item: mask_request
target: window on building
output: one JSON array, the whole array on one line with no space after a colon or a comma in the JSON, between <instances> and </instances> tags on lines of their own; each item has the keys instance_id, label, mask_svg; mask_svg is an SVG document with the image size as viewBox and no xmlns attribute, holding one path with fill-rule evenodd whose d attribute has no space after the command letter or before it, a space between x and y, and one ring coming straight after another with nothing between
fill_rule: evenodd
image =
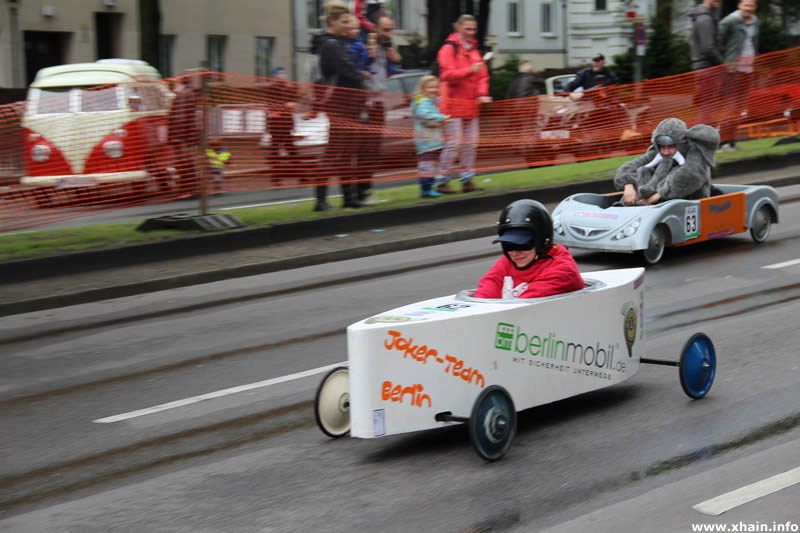
<instances>
[{"instance_id":1,"label":"window on building","mask_svg":"<svg viewBox=\"0 0 800 533\"><path fill-rule=\"evenodd\" d=\"M406 18L405 14L406 2L403 0L393 0L390 4L390 9L396 28L407 29L407 23L409 22Z\"/></svg>"},{"instance_id":2,"label":"window on building","mask_svg":"<svg viewBox=\"0 0 800 533\"><path fill-rule=\"evenodd\" d=\"M552 3L542 3L541 6L541 33L552 33Z\"/></svg>"},{"instance_id":3,"label":"window on building","mask_svg":"<svg viewBox=\"0 0 800 533\"><path fill-rule=\"evenodd\" d=\"M511 34L517 34L521 33L521 9L520 2L516 1L511 1L507 3L508 21L507 31Z\"/></svg>"},{"instance_id":4,"label":"window on building","mask_svg":"<svg viewBox=\"0 0 800 533\"><path fill-rule=\"evenodd\" d=\"M319 18L323 15L323 10L324 0L307 0L306 4L308 19L307 23L309 28L321 28L323 25Z\"/></svg>"},{"instance_id":5,"label":"window on building","mask_svg":"<svg viewBox=\"0 0 800 533\"><path fill-rule=\"evenodd\" d=\"M271 76L273 65L274 43L275 39L272 37L255 37L255 75L261 77L266 77Z\"/></svg>"},{"instance_id":6,"label":"window on building","mask_svg":"<svg viewBox=\"0 0 800 533\"><path fill-rule=\"evenodd\" d=\"M227 36L218 35L207 35L207 50L208 66L209 70L219 72L225 72L225 57Z\"/></svg>"},{"instance_id":7,"label":"window on building","mask_svg":"<svg viewBox=\"0 0 800 533\"><path fill-rule=\"evenodd\" d=\"M175 39L175 35L161 35L159 39L159 51L160 73L165 78L174 76L173 65L173 55Z\"/></svg>"},{"instance_id":8,"label":"window on building","mask_svg":"<svg viewBox=\"0 0 800 533\"><path fill-rule=\"evenodd\" d=\"M597 11L606 11L607 9L607 0L594 0L594 9Z\"/></svg>"}]
</instances>

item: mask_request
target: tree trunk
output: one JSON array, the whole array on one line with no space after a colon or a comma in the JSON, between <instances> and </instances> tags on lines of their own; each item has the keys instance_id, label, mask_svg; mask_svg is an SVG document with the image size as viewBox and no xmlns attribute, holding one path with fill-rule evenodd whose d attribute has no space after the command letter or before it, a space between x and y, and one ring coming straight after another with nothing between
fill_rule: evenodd
<instances>
[{"instance_id":1,"label":"tree trunk","mask_svg":"<svg viewBox=\"0 0 800 533\"><path fill-rule=\"evenodd\" d=\"M138 0L138 8L140 32L140 58L145 61L155 68L160 71L160 51L159 46L161 30L161 16L159 0Z\"/></svg>"}]
</instances>

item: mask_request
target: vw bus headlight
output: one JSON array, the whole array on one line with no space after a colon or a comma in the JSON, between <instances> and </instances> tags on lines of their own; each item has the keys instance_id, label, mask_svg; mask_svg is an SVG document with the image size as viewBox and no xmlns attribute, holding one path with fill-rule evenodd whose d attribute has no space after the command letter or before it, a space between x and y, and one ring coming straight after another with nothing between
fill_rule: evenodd
<instances>
[{"instance_id":1,"label":"vw bus headlight","mask_svg":"<svg viewBox=\"0 0 800 533\"><path fill-rule=\"evenodd\" d=\"M51 150L48 145L42 144L37 144L32 147L31 152L31 157L33 161L37 162L45 162L49 160L51 154Z\"/></svg>"},{"instance_id":2,"label":"vw bus headlight","mask_svg":"<svg viewBox=\"0 0 800 533\"><path fill-rule=\"evenodd\" d=\"M122 142L115 140L110 140L103 143L103 148L105 153L107 157L114 159L122 157L124 153L123 144Z\"/></svg>"},{"instance_id":3,"label":"vw bus headlight","mask_svg":"<svg viewBox=\"0 0 800 533\"><path fill-rule=\"evenodd\" d=\"M641 218L638 218L626 225L617 232L612 239L615 240L620 240L633 235L636 233L641 224Z\"/></svg>"}]
</instances>

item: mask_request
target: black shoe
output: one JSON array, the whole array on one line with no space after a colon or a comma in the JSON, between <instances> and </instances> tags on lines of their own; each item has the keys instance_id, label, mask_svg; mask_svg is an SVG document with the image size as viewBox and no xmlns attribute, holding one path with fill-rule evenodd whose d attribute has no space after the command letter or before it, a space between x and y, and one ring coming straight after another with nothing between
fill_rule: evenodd
<instances>
[{"instance_id":1,"label":"black shoe","mask_svg":"<svg viewBox=\"0 0 800 533\"><path fill-rule=\"evenodd\" d=\"M317 212L334 210L335 208L323 200L324 201L318 201L315 205L313 209L313 211Z\"/></svg>"},{"instance_id":2,"label":"black shoe","mask_svg":"<svg viewBox=\"0 0 800 533\"><path fill-rule=\"evenodd\" d=\"M349 199L351 200L346 200L343 204L343 208L360 208L365 207L365 204L360 201L356 199Z\"/></svg>"}]
</instances>

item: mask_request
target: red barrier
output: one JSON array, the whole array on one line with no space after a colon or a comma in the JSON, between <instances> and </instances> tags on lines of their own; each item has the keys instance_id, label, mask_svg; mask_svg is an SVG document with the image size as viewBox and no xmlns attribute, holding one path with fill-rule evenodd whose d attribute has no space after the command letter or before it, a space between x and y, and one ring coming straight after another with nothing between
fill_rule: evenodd
<instances>
[{"instance_id":1,"label":"red barrier","mask_svg":"<svg viewBox=\"0 0 800 533\"><path fill-rule=\"evenodd\" d=\"M93 213L169 201L211 190L238 191L312 186L319 183L406 180L422 177L417 173L412 112L414 77L399 79L410 94L374 93L207 71L162 81L100 87L42 90L27 103L0 107L0 180L0 232L32 228ZM800 131L800 47L758 56L750 73L734 72L735 64L633 84L589 90L576 99L566 94L494 102L482 106L476 171L511 169L640 153L649 145L652 129L665 117L679 117L691 126L701 121L720 127L722 140ZM187 89L176 94L167 90L167 82L183 82Z\"/></svg>"}]
</instances>

